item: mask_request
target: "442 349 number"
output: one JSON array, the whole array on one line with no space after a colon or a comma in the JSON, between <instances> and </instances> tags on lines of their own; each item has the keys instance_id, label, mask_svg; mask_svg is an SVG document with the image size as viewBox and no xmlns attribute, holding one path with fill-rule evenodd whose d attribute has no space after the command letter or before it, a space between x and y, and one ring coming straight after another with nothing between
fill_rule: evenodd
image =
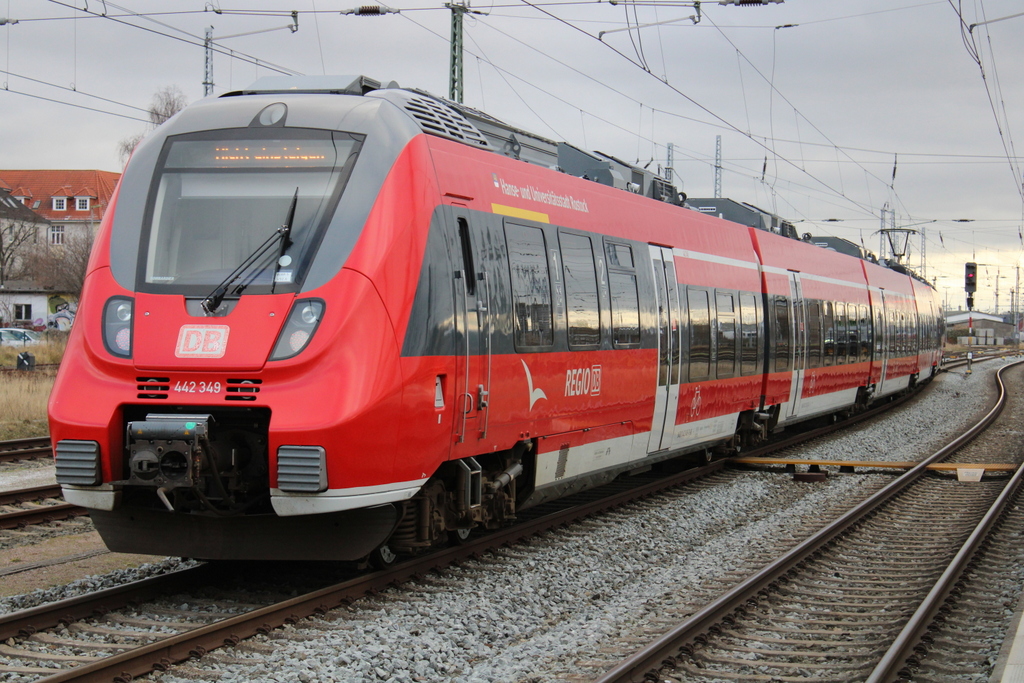
<instances>
[{"instance_id":1,"label":"442 349 number","mask_svg":"<svg viewBox=\"0 0 1024 683\"><path fill-rule=\"evenodd\" d=\"M176 381L172 389L176 392L183 393L221 393L222 389L222 384L218 381L187 381Z\"/></svg>"}]
</instances>

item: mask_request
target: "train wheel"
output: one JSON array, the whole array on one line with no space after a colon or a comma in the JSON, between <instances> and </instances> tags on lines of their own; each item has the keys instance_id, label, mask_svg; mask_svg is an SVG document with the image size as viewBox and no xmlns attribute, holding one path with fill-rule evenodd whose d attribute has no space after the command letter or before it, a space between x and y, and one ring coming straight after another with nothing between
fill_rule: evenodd
<instances>
[{"instance_id":1,"label":"train wheel","mask_svg":"<svg viewBox=\"0 0 1024 683\"><path fill-rule=\"evenodd\" d=\"M459 545L465 543L469 538L472 532L471 528L461 528L457 529L451 530L448 533L449 545Z\"/></svg>"},{"instance_id":2,"label":"train wheel","mask_svg":"<svg viewBox=\"0 0 1024 683\"><path fill-rule=\"evenodd\" d=\"M369 560L371 565L378 569L386 569L393 565L396 561L398 556L390 548L387 544L383 544L370 553Z\"/></svg>"}]
</instances>

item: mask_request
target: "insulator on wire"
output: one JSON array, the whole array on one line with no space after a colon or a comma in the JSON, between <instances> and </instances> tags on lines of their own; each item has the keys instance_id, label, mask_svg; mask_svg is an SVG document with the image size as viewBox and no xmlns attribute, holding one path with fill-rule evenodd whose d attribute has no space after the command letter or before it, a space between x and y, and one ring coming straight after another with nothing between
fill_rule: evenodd
<instances>
[{"instance_id":1,"label":"insulator on wire","mask_svg":"<svg viewBox=\"0 0 1024 683\"><path fill-rule=\"evenodd\" d=\"M383 5L364 5L357 8L342 11L341 14L350 14L358 16L377 16L394 13L395 14L400 13L400 11Z\"/></svg>"}]
</instances>

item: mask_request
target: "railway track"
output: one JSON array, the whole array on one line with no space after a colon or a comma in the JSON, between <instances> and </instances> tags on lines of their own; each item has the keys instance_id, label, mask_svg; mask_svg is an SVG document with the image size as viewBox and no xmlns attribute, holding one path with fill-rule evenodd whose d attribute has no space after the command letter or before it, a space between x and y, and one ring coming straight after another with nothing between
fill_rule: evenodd
<instances>
[{"instance_id":1,"label":"railway track","mask_svg":"<svg viewBox=\"0 0 1024 683\"><path fill-rule=\"evenodd\" d=\"M920 669L941 628L935 618L955 610L945 602L955 591L975 553L1004 514L1020 514L1013 509L1023 472L966 485L948 477L926 476L928 464L946 459L995 422L1007 400L1002 369L997 376L1001 395L996 407L969 431L853 509L737 585L601 676L599 683L651 680L665 681L742 680L746 681L847 680L890 681ZM990 448L978 448L959 459L983 463ZM945 648L957 652L963 640L948 635ZM962 612L974 609L961 602ZM949 656L937 654L933 661Z\"/></svg>"},{"instance_id":2,"label":"railway track","mask_svg":"<svg viewBox=\"0 0 1024 683\"><path fill-rule=\"evenodd\" d=\"M169 579L148 579L139 593L131 586L0 617L0 642L6 643L0 654L0 674L20 675L19 680L125 680L195 657L307 616L324 613L362 597L463 560L631 501L712 473L718 478L735 475L718 462L659 481L641 476L614 483L617 490L611 498L599 499L596 491L579 496L576 508L567 512L548 509L548 514L524 524L427 557L411 560L386 571L329 582L304 595L272 604L251 599L252 591L233 582L222 595L213 586L224 578L225 565L204 565L203 572L186 572ZM177 607L196 604L207 605L196 619ZM218 610L210 608L211 601L228 606ZM804 439L820 436L822 429L803 436ZM277 583L294 588L286 578Z\"/></svg>"},{"instance_id":3,"label":"railway track","mask_svg":"<svg viewBox=\"0 0 1024 683\"><path fill-rule=\"evenodd\" d=\"M13 462L43 458L52 458L52 450L49 436L4 441L0 442L0 463Z\"/></svg>"},{"instance_id":4,"label":"railway track","mask_svg":"<svg viewBox=\"0 0 1024 683\"><path fill-rule=\"evenodd\" d=\"M79 506L66 503L61 500L61 487L55 484L15 490L0 493L0 529L13 529L38 524L42 524L87 515L87 510Z\"/></svg>"},{"instance_id":5,"label":"railway track","mask_svg":"<svg viewBox=\"0 0 1024 683\"><path fill-rule=\"evenodd\" d=\"M324 613L374 592L495 549L690 482L717 472L716 477L733 476L721 461L669 476L644 475L619 481L602 489L581 494L573 500L552 504L516 526L425 557L413 559L382 572L350 577L280 603L256 605L252 599L240 602L229 594L240 590L232 584L226 596L214 595L211 587L228 565L206 565L195 571L147 580L139 590L129 586L0 617L0 642L8 643L0 650L0 674L19 672L25 680L64 681L126 680L208 652L313 614ZM172 606L197 602L229 605L213 618L209 609L196 620ZM850 421L804 434L802 439L818 438L824 433L854 422ZM102 646L110 640L119 644L116 648ZM150 634L160 621L160 635ZM774 448L792 444L791 439ZM61 656L47 659L50 652Z\"/></svg>"}]
</instances>

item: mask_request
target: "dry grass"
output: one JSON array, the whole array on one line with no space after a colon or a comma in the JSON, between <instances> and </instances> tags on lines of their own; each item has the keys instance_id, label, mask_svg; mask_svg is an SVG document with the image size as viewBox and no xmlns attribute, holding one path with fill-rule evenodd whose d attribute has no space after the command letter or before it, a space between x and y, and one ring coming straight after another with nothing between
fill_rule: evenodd
<instances>
[{"instance_id":1,"label":"dry grass","mask_svg":"<svg viewBox=\"0 0 1024 683\"><path fill-rule=\"evenodd\" d=\"M56 371L64 352L66 337L62 335L53 335L47 343L24 348L0 347L0 440L44 436L48 433L46 414L47 401L53 385ZM34 372L15 371L17 355L26 350L35 357L37 368Z\"/></svg>"},{"instance_id":2,"label":"dry grass","mask_svg":"<svg viewBox=\"0 0 1024 683\"><path fill-rule=\"evenodd\" d=\"M0 346L0 369L15 369L17 356L22 352L28 352L34 356L37 365L58 365L63 357L68 334L48 331L45 335L45 343L33 346Z\"/></svg>"}]
</instances>

